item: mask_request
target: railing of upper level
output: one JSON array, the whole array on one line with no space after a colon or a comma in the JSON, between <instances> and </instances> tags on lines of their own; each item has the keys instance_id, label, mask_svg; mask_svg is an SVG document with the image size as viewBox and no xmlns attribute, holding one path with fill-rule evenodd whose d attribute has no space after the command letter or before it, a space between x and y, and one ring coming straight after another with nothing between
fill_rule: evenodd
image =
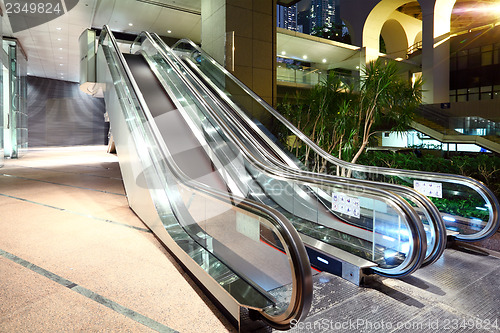
<instances>
[{"instance_id":1,"label":"railing of upper level","mask_svg":"<svg viewBox=\"0 0 500 333\"><path fill-rule=\"evenodd\" d=\"M466 135L489 136L500 136L500 123L490 120L475 116L463 117L453 117L443 111L434 105L421 105L418 112L418 115L427 120L442 127L442 131L444 134L457 135L461 134Z\"/></svg>"},{"instance_id":2,"label":"railing of upper level","mask_svg":"<svg viewBox=\"0 0 500 333\"><path fill-rule=\"evenodd\" d=\"M328 71L310 67L294 65L291 65L283 63L277 63L277 81L313 86L325 81L326 81L328 75ZM336 74L341 76L342 81L346 84L351 84L353 81L352 76Z\"/></svg>"},{"instance_id":3,"label":"railing of upper level","mask_svg":"<svg viewBox=\"0 0 500 333\"><path fill-rule=\"evenodd\" d=\"M422 41L420 41L410 46L407 51L407 57L416 52L422 50Z\"/></svg>"}]
</instances>

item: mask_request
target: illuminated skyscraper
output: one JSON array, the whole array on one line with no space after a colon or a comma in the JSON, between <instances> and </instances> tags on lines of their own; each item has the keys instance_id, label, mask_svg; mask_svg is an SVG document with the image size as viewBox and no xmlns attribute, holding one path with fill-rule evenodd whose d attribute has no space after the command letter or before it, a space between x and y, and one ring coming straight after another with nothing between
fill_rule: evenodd
<instances>
[{"instance_id":1,"label":"illuminated skyscraper","mask_svg":"<svg viewBox=\"0 0 500 333\"><path fill-rule=\"evenodd\" d=\"M294 5L290 7L286 7L278 5L277 8L277 27L284 28L290 30L297 31L297 5Z\"/></svg>"},{"instance_id":2,"label":"illuminated skyscraper","mask_svg":"<svg viewBox=\"0 0 500 333\"><path fill-rule=\"evenodd\" d=\"M302 0L302 1L290 7L277 6L277 26L283 28L304 33L309 34L316 28L323 27L327 27L329 28L336 24L335 20L336 6L336 0Z\"/></svg>"},{"instance_id":3,"label":"illuminated skyscraper","mask_svg":"<svg viewBox=\"0 0 500 333\"><path fill-rule=\"evenodd\" d=\"M333 24L335 24L335 0L312 0L311 5L310 13L311 25L311 31L315 28L324 27L332 27Z\"/></svg>"}]
</instances>

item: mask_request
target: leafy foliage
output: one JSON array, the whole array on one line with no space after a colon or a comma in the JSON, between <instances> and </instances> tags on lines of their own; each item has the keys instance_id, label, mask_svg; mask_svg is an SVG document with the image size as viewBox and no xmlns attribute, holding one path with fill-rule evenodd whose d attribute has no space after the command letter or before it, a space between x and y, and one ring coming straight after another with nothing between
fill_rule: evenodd
<instances>
[{"instance_id":1,"label":"leafy foliage","mask_svg":"<svg viewBox=\"0 0 500 333\"><path fill-rule=\"evenodd\" d=\"M329 153L348 161L356 162L363 152L373 139L377 126L391 124L388 130L397 131L403 131L408 129L417 108L421 101L421 90L422 82L418 81L413 85L399 75L398 64L394 61L386 62L380 59L370 63L362 70L360 82L355 86L342 81L342 76L330 73L327 78L307 93L295 96L291 100L288 96L278 106L278 110L320 147ZM325 161L311 154L308 147L302 147L292 144L296 156L301 159L309 170L321 172L327 171ZM290 135L283 127L280 132L284 142L290 145L286 138Z\"/></svg>"},{"instance_id":2,"label":"leafy foliage","mask_svg":"<svg viewBox=\"0 0 500 333\"><path fill-rule=\"evenodd\" d=\"M412 153L408 154L376 151L369 151L362 156L359 161L360 164L412 170L417 170L442 173L457 174L477 179L485 183L493 192L497 198L500 197L500 157L492 155L481 154L474 156L454 156L448 159L441 157L437 157L431 154L424 154L419 157ZM455 194L442 198L430 198L440 211L445 211L449 213L467 217L474 217L487 220L488 213L475 208L483 205L483 200L477 196L474 192L464 193L462 188L460 195ZM393 182L412 187L412 184L401 179L394 177ZM447 191L456 193L450 187Z\"/></svg>"}]
</instances>

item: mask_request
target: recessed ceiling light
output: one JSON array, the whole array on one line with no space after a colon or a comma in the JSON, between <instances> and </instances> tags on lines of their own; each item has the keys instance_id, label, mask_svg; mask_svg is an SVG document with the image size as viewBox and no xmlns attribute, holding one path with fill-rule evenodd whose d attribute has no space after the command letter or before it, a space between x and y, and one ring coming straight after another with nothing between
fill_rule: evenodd
<instances>
[{"instance_id":1,"label":"recessed ceiling light","mask_svg":"<svg viewBox=\"0 0 500 333\"><path fill-rule=\"evenodd\" d=\"M356 69L359 69L361 67L357 66L356 65Z\"/></svg>"},{"instance_id":2,"label":"recessed ceiling light","mask_svg":"<svg viewBox=\"0 0 500 333\"><path fill-rule=\"evenodd\" d=\"M281 52L282 55L286 55L286 52L284 51Z\"/></svg>"},{"instance_id":3,"label":"recessed ceiling light","mask_svg":"<svg viewBox=\"0 0 500 333\"><path fill-rule=\"evenodd\" d=\"M55 29L59 31L63 29L61 27L57 27L57 28Z\"/></svg>"},{"instance_id":4,"label":"recessed ceiling light","mask_svg":"<svg viewBox=\"0 0 500 333\"><path fill-rule=\"evenodd\" d=\"M63 66L63 64L58 64L61 66Z\"/></svg>"},{"instance_id":5,"label":"recessed ceiling light","mask_svg":"<svg viewBox=\"0 0 500 333\"><path fill-rule=\"evenodd\" d=\"M167 33L171 34L169 33L173 32L171 30L167 30Z\"/></svg>"},{"instance_id":6,"label":"recessed ceiling light","mask_svg":"<svg viewBox=\"0 0 500 333\"><path fill-rule=\"evenodd\" d=\"M307 55L305 55L304 54L303 59L307 59Z\"/></svg>"},{"instance_id":7,"label":"recessed ceiling light","mask_svg":"<svg viewBox=\"0 0 500 333\"><path fill-rule=\"evenodd\" d=\"M323 59L322 62L325 63L328 61L325 59Z\"/></svg>"},{"instance_id":8,"label":"recessed ceiling light","mask_svg":"<svg viewBox=\"0 0 500 333\"><path fill-rule=\"evenodd\" d=\"M63 50L63 48L59 48L59 50Z\"/></svg>"},{"instance_id":9,"label":"recessed ceiling light","mask_svg":"<svg viewBox=\"0 0 500 333\"><path fill-rule=\"evenodd\" d=\"M128 23L129 26L133 26L133 23Z\"/></svg>"},{"instance_id":10,"label":"recessed ceiling light","mask_svg":"<svg viewBox=\"0 0 500 333\"><path fill-rule=\"evenodd\" d=\"M58 42L59 41L63 40L61 38L57 38Z\"/></svg>"}]
</instances>

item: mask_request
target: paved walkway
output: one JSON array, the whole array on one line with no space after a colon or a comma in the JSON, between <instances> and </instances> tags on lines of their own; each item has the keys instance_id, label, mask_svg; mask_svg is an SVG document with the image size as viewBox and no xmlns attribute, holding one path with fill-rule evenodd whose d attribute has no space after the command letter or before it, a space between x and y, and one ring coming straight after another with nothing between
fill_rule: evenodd
<instances>
[{"instance_id":1,"label":"paved walkway","mask_svg":"<svg viewBox=\"0 0 500 333\"><path fill-rule=\"evenodd\" d=\"M19 159L7 160L0 170L0 332L54 332L69 331L144 332L150 331L171 332L230 332L235 330L226 319L213 305L128 206L116 156L107 154L105 146L91 147L30 149L27 155Z\"/></svg>"}]
</instances>

